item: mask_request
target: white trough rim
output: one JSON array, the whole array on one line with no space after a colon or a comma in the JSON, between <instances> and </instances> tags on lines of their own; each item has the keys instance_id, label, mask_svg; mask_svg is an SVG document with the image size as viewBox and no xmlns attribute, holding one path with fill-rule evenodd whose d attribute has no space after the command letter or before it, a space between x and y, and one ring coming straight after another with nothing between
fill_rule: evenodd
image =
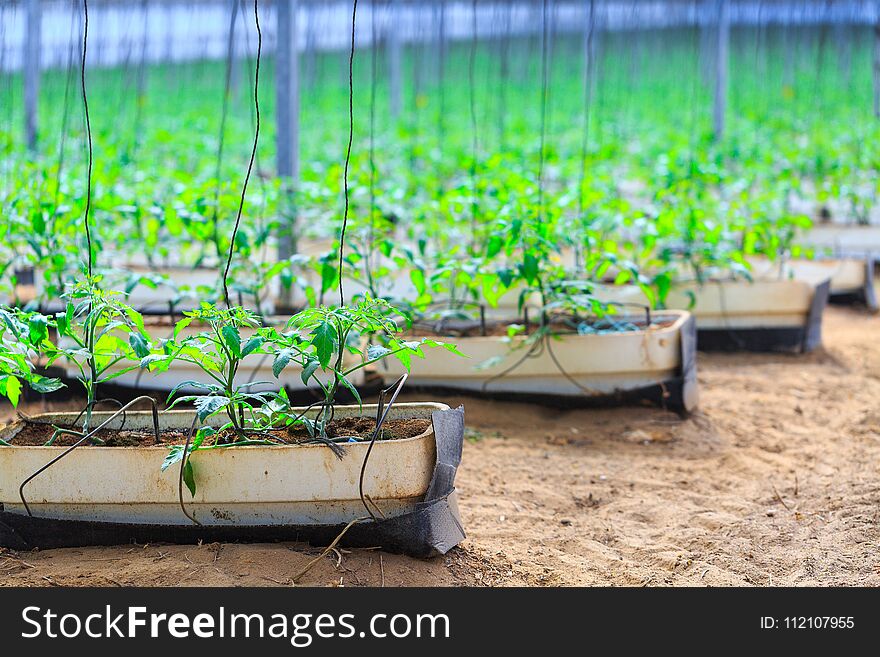
<instances>
[{"instance_id":1,"label":"white trough rim","mask_svg":"<svg viewBox=\"0 0 880 657\"><path fill-rule=\"evenodd\" d=\"M792 278L799 280L818 281L830 280L830 294L846 294L859 292L864 289L868 282L868 260L864 258L792 259L779 262L756 258L751 261L754 274L764 280L770 280L774 277L781 280ZM782 266L782 277L778 275Z\"/></svg>"},{"instance_id":2,"label":"white trough rim","mask_svg":"<svg viewBox=\"0 0 880 657\"><path fill-rule=\"evenodd\" d=\"M562 334L551 342L556 360L564 365L564 375L546 350L538 357L525 359L520 365L500 378L494 379L526 355L525 346L511 352L510 342L503 336L448 337L472 360L466 361L435 350L424 349L425 359L413 358L409 381L415 385L483 391L568 396L583 396L588 393L602 395L650 386L669 380L677 375L681 367L681 330L691 315L686 310L652 311L652 320L671 320L670 325L625 332L598 334ZM402 372L402 365L392 362L376 369L389 382ZM475 369L475 365L497 356L504 356L503 362L484 369ZM615 314L616 319L644 319L644 314ZM513 340L521 343L527 337L518 335ZM579 385L572 383L572 377Z\"/></svg>"},{"instance_id":3,"label":"white trough rim","mask_svg":"<svg viewBox=\"0 0 880 657\"><path fill-rule=\"evenodd\" d=\"M672 308L687 308L695 317L699 329L749 329L795 327L803 327L806 323L817 287L824 281L792 279L774 280L737 280L706 281L703 285L691 284L681 284L673 287L666 299L666 305ZM639 303L645 304L648 300L637 286L610 286L603 298L608 301ZM691 306L692 299L687 291L693 292L696 303Z\"/></svg>"},{"instance_id":4,"label":"white trough rim","mask_svg":"<svg viewBox=\"0 0 880 657\"><path fill-rule=\"evenodd\" d=\"M802 244L819 249L829 251L831 255L839 257L869 257L880 258L880 225L836 224L817 224L799 240Z\"/></svg>"}]
</instances>

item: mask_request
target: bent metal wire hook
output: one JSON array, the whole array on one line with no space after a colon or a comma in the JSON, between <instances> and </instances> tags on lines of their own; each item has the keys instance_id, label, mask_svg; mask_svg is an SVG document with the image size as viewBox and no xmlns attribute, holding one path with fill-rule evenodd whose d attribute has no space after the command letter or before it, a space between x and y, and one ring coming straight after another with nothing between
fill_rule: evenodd
<instances>
[{"instance_id":1,"label":"bent metal wire hook","mask_svg":"<svg viewBox=\"0 0 880 657\"><path fill-rule=\"evenodd\" d=\"M646 324L646 328L652 324L652 314L650 305L636 302L624 302L610 301L606 305L618 307L629 307L638 308L645 311Z\"/></svg>"},{"instance_id":2,"label":"bent metal wire hook","mask_svg":"<svg viewBox=\"0 0 880 657\"><path fill-rule=\"evenodd\" d=\"M364 492L364 478L367 465L374 445L380 434L382 426L398 396L408 378L409 374L405 372L394 384L380 391L377 406L377 416L376 426L371 437L369 445L362 464L359 479L359 494L362 502L370 517L374 520L378 520L374 512L367 503L368 499L384 519L384 515L378 507ZM385 396L393 389L393 393L387 405L385 405Z\"/></svg>"},{"instance_id":3,"label":"bent metal wire hook","mask_svg":"<svg viewBox=\"0 0 880 657\"><path fill-rule=\"evenodd\" d=\"M160 440L158 417L158 408L154 398L147 396L141 396L136 398L115 412L98 426L82 436L76 443L57 456L52 459L29 476L22 482L19 488L19 496L24 507L28 515L32 517L33 515L24 495L24 489L26 485L38 476L70 453L100 431L121 414L125 415L125 411L138 402L144 400L148 400L151 404L154 433L156 444L159 444Z\"/></svg>"}]
</instances>

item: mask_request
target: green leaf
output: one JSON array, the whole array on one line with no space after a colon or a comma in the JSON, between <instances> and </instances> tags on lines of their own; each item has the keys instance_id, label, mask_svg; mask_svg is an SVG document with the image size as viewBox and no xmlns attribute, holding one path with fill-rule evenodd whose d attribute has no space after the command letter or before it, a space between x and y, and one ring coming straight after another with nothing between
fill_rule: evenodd
<instances>
[{"instance_id":1,"label":"green leaf","mask_svg":"<svg viewBox=\"0 0 880 657\"><path fill-rule=\"evenodd\" d=\"M209 384L193 380L186 380L175 385L168 394L168 399L172 398L179 390L186 387L209 391L215 391L220 387Z\"/></svg>"},{"instance_id":2,"label":"green leaf","mask_svg":"<svg viewBox=\"0 0 880 657\"><path fill-rule=\"evenodd\" d=\"M457 345L446 343L442 343L442 347L454 354L462 357L469 358L469 356L458 349Z\"/></svg>"},{"instance_id":3,"label":"green leaf","mask_svg":"<svg viewBox=\"0 0 880 657\"><path fill-rule=\"evenodd\" d=\"M360 407L362 408L362 402L359 393L355 387L348 379L341 375L339 378L340 383L344 386L350 391Z\"/></svg>"},{"instance_id":4,"label":"green leaf","mask_svg":"<svg viewBox=\"0 0 880 657\"><path fill-rule=\"evenodd\" d=\"M141 359L145 358L150 355L150 349L149 344L145 338L139 333L133 333L135 332L129 334L129 342L137 357Z\"/></svg>"},{"instance_id":5,"label":"green leaf","mask_svg":"<svg viewBox=\"0 0 880 657\"><path fill-rule=\"evenodd\" d=\"M33 232L39 235L44 235L46 228L46 222L42 210L38 210L31 213L31 224Z\"/></svg>"},{"instance_id":6,"label":"green leaf","mask_svg":"<svg viewBox=\"0 0 880 657\"><path fill-rule=\"evenodd\" d=\"M163 361L170 361L171 357L167 355L157 354L149 354L141 359L139 367L146 369L148 369L151 364Z\"/></svg>"},{"instance_id":7,"label":"green leaf","mask_svg":"<svg viewBox=\"0 0 880 657\"><path fill-rule=\"evenodd\" d=\"M320 323L313 331L311 344L315 347L318 360L323 368L327 368L334 353L338 345L338 338L336 330L332 323L325 320Z\"/></svg>"},{"instance_id":8,"label":"green leaf","mask_svg":"<svg viewBox=\"0 0 880 657\"><path fill-rule=\"evenodd\" d=\"M165 471L172 465L178 462L183 458L184 450L184 445L174 445L169 449L169 453L166 456L161 466L161 471Z\"/></svg>"},{"instance_id":9,"label":"green leaf","mask_svg":"<svg viewBox=\"0 0 880 657\"><path fill-rule=\"evenodd\" d=\"M21 382L14 376L8 375L0 379L0 394L4 394L14 407L17 407L20 398L21 388Z\"/></svg>"},{"instance_id":10,"label":"green leaf","mask_svg":"<svg viewBox=\"0 0 880 657\"><path fill-rule=\"evenodd\" d=\"M48 321L46 317L42 315L34 315L29 319L28 326L29 342L34 345L39 345L48 338Z\"/></svg>"},{"instance_id":11,"label":"green leaf","mask_svg":"<svg viewBox=\"0 0 880 657\"><path fill-rule=\"evenodd\" d=\"M274 360L272 368L274 376L278 378L280 374L289 363L294 352L290 348L279 351Z\"/></svg>"},{"instance_id":12,"label":"green leaf","mask_svg":"<svg viewBox=\"0 0 880 657\"><path fill-rule=\"evenodd\" d=\"M227 406L231 401L228 397L219 395L211 395L209 396L202 396L195 399L195 406L198 419L203 422L209 417Z\"/></svg>"},{"instance_id":13,"label":"green leaf","mask_svg":"<svg viewBox=\"0 0 880 657\"><path fill-rule=\"evenodd\" d=\"M405 349L394 353L394 356L398 359L408 372L411 371L411 352L407 349Z\"/></svg>"},{"instance_id":14,"label":"green leaf","mask_svg":"<svg viewBox=\"0 0 880 657\"><path fill-rule=\"evenodd\" d=\"M136 327L141 334L145 336L146 332L143 318L141 314L133 308L129 306L125 306L124 309L125 312L129 318Z\"/></svg>"},{"instance_id":15,"label":"green leaf","mask_svg":"<svg viewBox=\"0 0 880 657\"><path fill-rule=\"evenodd\" d=\"M55 391L66 386L59 379L46 377L36 374L32 374L28 379L28 385L37 392L42 393L47 393Z\"/></svg>"},{"instance_id":16,"label":"green leaf","mask_svg":"<svg viewBox=\"0 0 880 657\"><path fill-rule=\"evenodd\" d=\"M494 234L489 237L487 244L486 255L487 259L490 259L494 257L500 252L503 245L502 238L498 234Z\"/></svg>"},{"instance_id":17,"label":"green leaf","mask_svg":"<svg viewBox=\"0 0 880 657\"><path fill-rule=\"evenodd\" d=\"M174 329L172 336L172 340L176 341L178 336L182 330L189 326L194 319L191 317L185 317L177 322Z\"/></svg>"},{"instance_id":18,"label":"green leaf","mask_svg":"<svg viewBox=\"0 0 880 657\"><path fill-rule=\"evenodd\" d=\"M422 296L426 290L426 284L424 272L420 269L412 269L410 272L410 279L416 290L418 296Z\"/></svg>"},{"instance_id":19,"label":"green leaf","mask_svg":"<svg viewBox=\"0 0 880 657\"><path fill-rule=\"evenodd\" d=\"M367 360L371 361L376 360L383 358L389 354L391 350L381 345L374 345L369 345L367 352Z\"/></svg>"},{"instance_id":20,"label":"green leaf","mask_svg":"<svg viewBox=\"0 0 880 657\"><path fill-rule=\"evenodd\" d=\"M334 286L338 279L336 266L330 262L323 262L321 269L321 293L326 292Z\"/></svg>"},{"instance_id":21,"label":"green leaf","mask_svg":"<svg viewBox=\"0 0 880 657\"><path fill-rule=\"evenodd\" d=\"M513 282L514 272L508 268L497 270L497 273L500 281L505 288L509 288Z\"/></svg>"},{"instance_id":22,"label":"green leaf","mask_svg":"<svg viewBox=\"0 0 880 657\"><path fill-rule=\"evenodd\" d=\"M192 462L190 457L185 463L183 471L183 481L193 497L195 496L196 488L196 484L194 478L194 470Z\"/></svg>"},{"instance_id":23,"label":"green leaf","mask_svg":"<svg viewBox=\"0 0 880 657\"><path fill-rule=\"evenodd\" d=\"M233 357L238 359L242 358L241 339L238 329L234 326L226 324L221 329L221 334L224 341Z\"/></svg>"},{"instance_id":24,"label":"green leaf","mask_svg":"<svg viewBox=\"0 0 880 657\"><path fill-rule=\"evenodd\" d=\"M261 347L264 342L264 338L260 336L255 336L250 339L247 342L244 346L241 352L241 358L245 357L252 353L260 347Z\"/></svg>"},{"instance_id":25,"label":"green leaf","mask_svg":"<svg viewBox=\"0 0 880 657\"><path fill-rule=\"evenodd\" d=\"M536 255L532 253L525 253L522 268L523 276L528 283L533 284L537 279L539 271L539 261Z\"/></svg>"},{"instance_id":26,"label":"green leaf","mask_svg":"<svg viewBox=\"0 0 880 657\"><path fill-rule=\"evenodd\" d=\"M301 380L303 381L304 385L308 385L309 380L317 370L320 366L320 362L314 359L310 359L306 364L301 373Z\"/></svg>"}]
</instances>

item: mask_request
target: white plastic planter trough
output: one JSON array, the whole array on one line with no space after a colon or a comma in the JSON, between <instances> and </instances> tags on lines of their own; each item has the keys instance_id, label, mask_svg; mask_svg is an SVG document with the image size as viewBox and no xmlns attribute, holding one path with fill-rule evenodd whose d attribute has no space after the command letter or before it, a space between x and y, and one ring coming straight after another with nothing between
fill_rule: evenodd
<instances>
[{"instance_id":1,"label":"white plastic planter trough","mask_svg":"<svg viewBox=\"0 0 880 657\"><path fill-rule=\"evenodd\" d=\"M874 261L869 258L840 258L842 259L787 260L782 267L781 277L808 280L830 280L829 291L829 301L839 303L863 303L870 311L876 311L878 306L874 282ZM754 276L764 279L780 278L780 265L766 260L754 260L752 264Z\"/></svg>"},{"instance_id":2,"label":"white plastic planter trough","mask_svg":"<svg viewBox=\"0 0 880 657\"><path fill-rule=\"evenodd\" d=\"M822 280L778 279L708 281L701 285L695 283L675 285L666 298L667 308L688 308L696 318L699 349L726 351L784 351L807 352L821 345L821 318L828 299L829 279ZM610 286L599 293L602 300L626 303L648 303L641 290L634 286Z\"/></svg>"},{"instance_id":3,"label":"white plastic planter trough","mask_svg":"<svg viewBox=\"0 0 880 657\"><path fill-rule=\"evenodd\" d=\"M221 274L220 269L209 267L163 266L150 267L137 264L127 263L118 271L111 271L104 284L106 288L121 291L125 288L127 275L150 276L165 276L173 285L159 284L154 288L144 284L137 284L126 297L126 303L143 314L166 314L170 311L172 302L175 313L197 309L205 298L198 288L217 289ZM260 293L260 310L264 313L274 312L274 302L268 288ZM251 295L242 295L241 300L234 291L230 290L231 304L238 304L240 300L243 306L252 310L256 309L256 303ZM38 271L34 279L35 293L38 297L44 294L44 280ZM63 308L62 300L50 299L43 306L51 312ZM181 299L175 299L182 294Z\"/></svg>"},{"instance_id":4,"label":"white plastic planter trough","mask_svg":"<svg viewBox=\"0 0 880 657\"><path fill-rule=\"evenodd\" d=\"M691 315L685 311L664 311L653 314L652 320L659 326L633 331L580 335L572 333L560 334L526 358L529 347L512 348L527 338L518 335L510 341L500 336L450 337L442 339L455 343L468 358L452 358L442 350L424 349L425 359L413 358L408 385L430 389L468 391L506 398L514 397L567 405L591 400L608 402L617 399L649 399L661 402L669 408L686 411L696 408L698 401L695 354L695 326ZM377 368L387 384L393 382L403 371L398 361L387 359L388 367ZM644 320L644 315L615 315L616 320ZM478 367L487 362L493 363L488 367Z\"/></svg>"},{"instance_id":5,"label":"white plastic planter trough","mask_svg":"<svg viewBox=\"0 0 880 657\"><path fill-rule=\"evenodd\" d=\"M199 307L204 297L198 290L202 288L216 289L222 273L218 268L208 267L161 266L151 267L128 263L122 267L127 272L135 275L150 276L157 275L166 277L180 290L186 294L175 304L174 308L177 312L192 310ZM140 283L128 294L127 303L134 308L146 314L162 314L168 311L172 302L179 293L174 287L166 285L158 285L155 289ZM253 310L257 306L251 295L242 295L241 300L235 291L230 290L231 303L237 305L240 301L242 306ZM260 295L260 310L265 313L273 313L274 305L267 288Z\"/></svg>"},{"instance_id":6,"label":"white plastic planter trough","mask_svg":"<svg viewBox=\"0 0 880 657\"><path fill-rule=\"evenodd\" d=\"M880 225L845 225L828 223L816 225L800 241L805 245L828 252L832 257L839 258L876 259L880 258Z\"/></svg>"},{"instance_id":7,"label":"white plastic planter trough","mask_svg":"<svg viewBox=\"0 0 880 657\"><path fill-rule=\"evenodd\" d=\"M309 538L308 528L337 527L366 516L359 480L369 442L346 443L342 459L324 445L230 447L196 452L191 457L197 490L194 497L183 487L183 503L197 525L180 509L179 464L160 471L168 447L78 447L23 487L32 518L19 497L19 487L24 480L67 448L61 447L0 446L0 545L14 546L17 539L28 545L76 545L132 540L189 540L213 537L259 539L269 537ZM411 552L447 551L461 539L453 484L463 436L463 411L437 403L396 403L389 412L388 419L425 418L433 421L424 433L408 439L375 441L364 471L363 492L381 518L370 531L359 529L366 541L387 539L392 546ZM186 410L159 414L160 429L190 429L194 415ZM128 413L124 427L152 430L151 412ZM375 417L376 405L336 407L336 417L359 415ZM77 414L61 413L36 416L37 421L69 424ZM13 443L22 423L17 422L0 430L0 438ZM53 537L49 530L85 532L90 535ZM110 412L92 415L96 424L110 417ZM406 531L422 530L422 536L407 538ZM452 527L431 526L442 519Z\"/></svg>"}]
</instances>

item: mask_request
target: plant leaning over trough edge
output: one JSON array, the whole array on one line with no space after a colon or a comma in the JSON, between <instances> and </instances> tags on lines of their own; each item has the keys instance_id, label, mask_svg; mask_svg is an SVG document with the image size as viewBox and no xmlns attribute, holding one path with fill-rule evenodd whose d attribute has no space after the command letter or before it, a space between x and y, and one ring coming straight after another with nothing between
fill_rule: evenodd
<instances>
[{"instance_id":1,"label":"plant leaning over trough edge","mask_svg":"<svg viewBox=\"0 0 880 657\"><path fill-rule=\"evenodd\" d=\"M428 338L406 341L399 336L401 329L392 317L396 310L385 300L368 298L354 306L329 307L323 306L302 310L290 319L287 331L280 333L274 328L264 329L270 349L274 351L273 372L277 378L290 363L301 367L301 377L304 384L314 383L322 394L322 399L308 407L321 406L315 419L305 418L305 413L293 414L287 396L282 392L266 407L274 423L280 420L282 426L290 428L296 425L304 426L312 438L330 446L339 457L344 453L337 443L349 438L329 438L327 429L334 418L337 396L343 387L349 391L361 408L362 403L359 393L350 379L351 375L390 356L396 357L409 372L412 357L424 358L423 347L442 347L454 354L461 355L456 346ZM357 357L357 363L346 363L346 353ZM376 340L376 344L367 344L367 337Z\"/></svg>"},{"instance_id":2,"label":"plant leaning over trough edge","mask_svg":"<svg viewBox=\"0 0 880 657\"><path fill-rule=\"evenodd\" d=\"M35 360L40 356L45 344L48 340L50 318L38 313L0 306L0 384L0 394L8 400L14 407L18 406L24 384L38 393L50 393L65 386L59 379L46 377L35 372ZM0 444L9 445L4 441L0 440Z\"/></svg>"}]
</instances>

